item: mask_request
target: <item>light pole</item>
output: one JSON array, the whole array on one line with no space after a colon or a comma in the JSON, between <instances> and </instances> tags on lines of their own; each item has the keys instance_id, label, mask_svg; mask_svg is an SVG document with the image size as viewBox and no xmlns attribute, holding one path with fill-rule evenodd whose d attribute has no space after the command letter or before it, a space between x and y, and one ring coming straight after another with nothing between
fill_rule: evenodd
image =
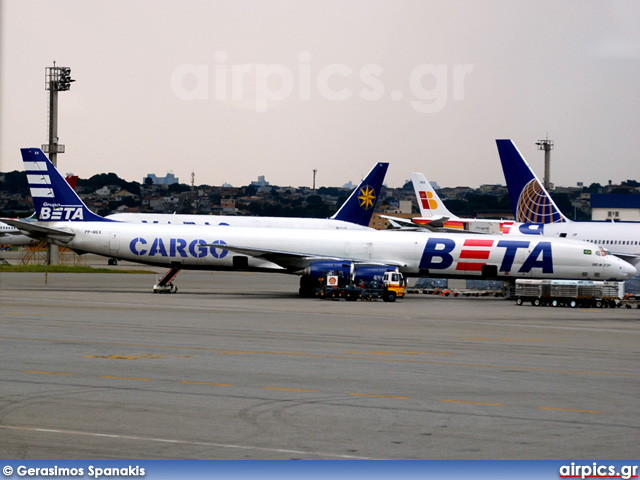
<instances>
[{"instance_id":1,"label":"light pole","mask_svg":"<svg viewBox=\"0 0 640 480\"><path fill-rule=\"evenodd\" d=\"M57 153L64 153L65 149L64 145L58 143L57 125L58 113L58 92L63 91L69 91L71 82L76 81L71 78L71 69L68 67L57 67L54 62L54 67L46 67L45 72L45 89L49 91L49 139L48 144L42 146L44 152L48 154L53 165L57 167Z\"/></svg>"},{"instance_id":2,"label":"light pole","mask_svg":"<svg viewBox=\"0 0 640 480\"><path fill-rule=\"evenodd\" d=\"M539 140L536 144L539 150L544 150L545 154L545 166L544 182L544 187L548 193L552 186L550 179L550 152L554 147L554 141L549 139L547 134L547 138L543 140Z\"/></svg>"},{"instance_id":3,"label":"light pole","mask_svg":"<svg viewBox=\"0 0 640 480\"><path fill-rule=\"evenodd\" d=\"M313 171L313 190L312 188L313 195L315 195L316 187L316 177L317 169L314 168Z\"/></svg>"},{"instance_id":4,"label":"light pole","mask_svg":"<svg viewBox=\"0 0 640 480\"><path fill-rule=\"evenodd\" d=\"M49 139L48 144L42 146L43 151L48 154L51 161L56 168L57 166L57 153L64 153L65 149L64 145L57 142L59 140L57 131L58 121L58 92L62 91L66 91L70 89L70 84L75 81L71 77L71 71L70 67L57 67L54 60L54 67L45 67L45 89L49 91ZM59 255L58 246L51 244L47 244L47 265L55 264L59 264Z\"/></svg>"}]
</instances>

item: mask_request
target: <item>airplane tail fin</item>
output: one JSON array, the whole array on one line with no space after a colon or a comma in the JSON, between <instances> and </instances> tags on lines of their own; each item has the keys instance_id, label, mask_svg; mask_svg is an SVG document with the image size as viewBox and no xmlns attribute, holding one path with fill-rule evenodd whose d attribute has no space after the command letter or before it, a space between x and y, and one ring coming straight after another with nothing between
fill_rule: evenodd
<instances>
[{"instance_id":1,"label":"airplane tail fin","mask_svg":"<svg viewBox=\"0 0 640 480\"><path fill-rule=\"evenodd\" d=\"M411 176L412 181L418 204L420 211L421 217L425 218L434 217L447 217L451 219L456 219L457 217L448 210L430 183L422 173L417 173L413 172Z\"/></svg>"},{"instance_id":2,"label":"airplane tail fin","mask_svg":"<svg viewBox=\"0 0 640 480\"><path fill-rule=\"evenodd\" d=\"M569 221L558 208L515 145L510 139L498 139L496 142L514 214L516 221L524 223L557 223Z\"/></svg>"},{"instance_id":3,"label":"airplane tail fin","mask_svg":"<svg viewBox=\"0 0 640 480\"><path fill-rule=\"evenodd\" d=\"M389 163L377 163L340 208L331 218L361 225L362 226L368 226L371 220L382 187L382 183L386 174Z\"/></svg>"},{"instance_id":4,"label":"airplane tail fin","mask_svg":"<svg viewBox=\"0 0 640 480\"><path fill-rule=\"evenodd\" d=\"M110 221L91 212L42 151L38 148L22 148L21 153L38 221Z\"/></svg>"}]
</instances>

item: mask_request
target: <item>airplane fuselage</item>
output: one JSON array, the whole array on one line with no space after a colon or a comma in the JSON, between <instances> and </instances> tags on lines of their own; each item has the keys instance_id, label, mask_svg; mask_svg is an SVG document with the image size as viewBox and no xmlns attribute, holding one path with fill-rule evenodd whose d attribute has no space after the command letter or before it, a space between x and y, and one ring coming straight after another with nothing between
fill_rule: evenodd
<instances>
[{"instance_id":1,"label":"airplane fuselage","mask_svg":"<svg viewBox=\"0 0 640 480\"><path fill-rule=\"evenodd\" d=\"M531 236L540 236L550 238L558 237L589 242L600 246L614 254L624 258L635 266L640 274L640 223L604 222L563 222L561 223L539 224L515 224L511 230L512 234Z\"/></svg>"},{"instance_id":2,"label":"airplane fuselage","mask_svg":"<svg viewBox=\"0 0 640 480\"><path fill-rule=\"evenodd\" d=\"M75 233L71 239L59 239L55 242L73 249L152 265L188 269L230 269L240 265L249 270L270 270L295 273L301 269L294 264L286 268L260 257L234 253L233 248L245 247L257 251L273 251L327 258L328 257L396 266L407 276L522 278L624 279L630 276L627 262L604 254L593 245L566 239L553 239L537 237L511 237L490 235L436 234L423 232L322 230L236 227L141 224L118 222L47 222L47 226ZM234 257L247 257L241 263Z\"/></svg>"},{"instance_id":3,"label":"airplane fuselage","mask_svg":"<svg viewBox=\"0 0 640 480\"><path fill-rule=\"evenodd\" d=\"M171 214L145 213L118 213L110 215L104 218L118 221L151 224L193 225L206 226L258 227L281 228L316 229L347 230L368 230L371 228L340 220L328 219L289 217L267 217L245 216L217 215Z\"/></svg>"},{"instance_id":4,"label":"airplane fuselage","mask_svg":"<svg viewBox=\"0 0 640 480\"><path fill-rule=\"evenodd\" d=\"M562 223L540 224L516 224L517 233L527 235L540 235L554 237L560 237L590 242L601 246L614 253L636 254L640 256L640 223L600 222L564 222Z\"/></svg>"}]
</instances>

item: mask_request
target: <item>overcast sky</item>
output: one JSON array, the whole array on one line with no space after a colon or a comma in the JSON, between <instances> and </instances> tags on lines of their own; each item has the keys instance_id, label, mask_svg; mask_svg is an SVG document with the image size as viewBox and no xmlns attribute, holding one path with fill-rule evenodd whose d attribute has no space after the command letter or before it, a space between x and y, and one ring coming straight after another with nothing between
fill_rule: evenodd
<instances>
[{"instance_id":1,"label":"overcast sky","mask_svg":"<svg viewBox=\"0 0 640 480\"><path fill-rule=\"evenodd\" d=\"M416 170L444 186L504 183L494 139L512 137L538 175L543 178L543 155L534 144L548 134L555 141L550 178L557 185L640 179L640 1L539 0L535 1L390 1L152 0L93 1L89 0L1 0L0 107L0 171L22 170L19 147L40 146L48 141L48 93L45 89L45 66L70 66L75 83L59 96L59 136L67 151L58 157L59 170L86 178L98 173L113 172L123 178L140 182L148 172L162 176L170 171L188 184L193 170L196 184L243 186L263 175L274 185L311 186L314 167L318 186L339 186L359 179L378 161L390 162L386 184L397 188Z\"/></svg>"}]
</instances>

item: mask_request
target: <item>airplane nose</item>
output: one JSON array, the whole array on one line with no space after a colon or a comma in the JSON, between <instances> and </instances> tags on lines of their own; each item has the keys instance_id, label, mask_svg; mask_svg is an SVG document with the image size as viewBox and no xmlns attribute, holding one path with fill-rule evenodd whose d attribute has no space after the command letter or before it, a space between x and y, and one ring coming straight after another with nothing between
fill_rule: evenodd
<instances>
[{"instance_id":1,"label":"airplane nose","mask_svg":"<svg viewBox=\"0 0 640 480\"><path fill-rule=\"evenodd\" d=\"M625 261L622 261L621 270L621 272L625 279L629 279L633 277L638 274L638 272L634 266L629 263Z\"/></svg>"}]
</instances>

